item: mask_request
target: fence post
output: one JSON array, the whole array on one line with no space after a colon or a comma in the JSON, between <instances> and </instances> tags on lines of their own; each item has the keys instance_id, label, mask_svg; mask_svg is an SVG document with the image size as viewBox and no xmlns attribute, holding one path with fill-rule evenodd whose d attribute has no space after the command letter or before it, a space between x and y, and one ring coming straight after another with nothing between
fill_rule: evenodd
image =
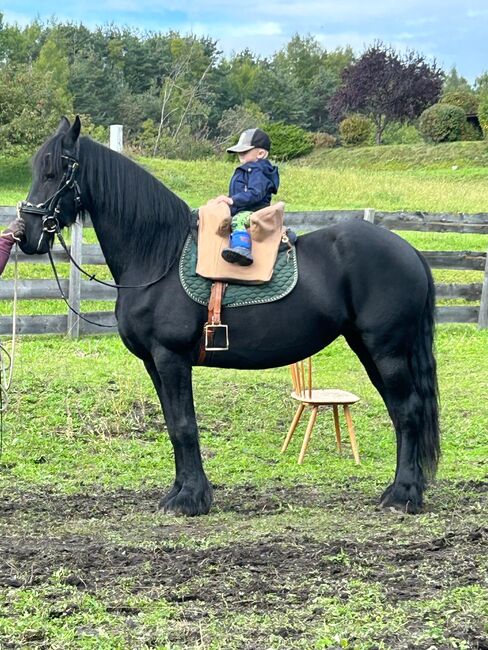
<instances>
[{"instance_id":1,"label":"fence post","mask_svg":"<svg viewBox=\"0 0 488 650\"><path fill-rule=\"evenodd\" d=\"M110 149L114 150L121 153L123 149L123 125L118 124L110 125L110 138L109 145Z\"/></svg>"},{"instance_id":2,"label":"fence post","mask_svg":"<svg viewBox=\"0 0 488 650\"><path fill-rule=\"evenodd\" d=\"M80 313L81 307L81 273L71 261L70 264L69 291L68 299L69 303L73 309ZM82 260L82 249L83 225L80 217L78 217L71 227L71 255L77 264L81 266ZM68 309L67 322L67 334L72 338L79 338L79 317L72 311Z\"/></svg>"},{"instance_id":3,"label":"fence post","mask_svg":"<svg viewBox=\"0 0 488 650\"><path fill-rule=\"evenodd\" d=\"M364 216L363 218L364 220L374 224L375 222L375 209L371 208L365 208L364 212Z\"/></svg>"},{"instance_id":4,"label":"fence post","mask_svg":"<svg viewBox=\"0 0 488 650\"><path fill-rule=\"evenodd\" d=\"M484 278L482 288L478 324L480 329L484 329L488 328L488 249L487 252L485 265Z\"/></svg>"}]
</instances>

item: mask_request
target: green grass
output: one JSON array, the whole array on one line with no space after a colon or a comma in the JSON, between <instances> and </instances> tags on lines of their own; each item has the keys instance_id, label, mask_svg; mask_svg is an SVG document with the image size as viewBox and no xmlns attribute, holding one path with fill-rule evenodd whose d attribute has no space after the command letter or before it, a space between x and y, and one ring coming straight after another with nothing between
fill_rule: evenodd
<instances>
[{"instance_id":1,"label":"green grass","mask_svg":"<svg viewBox=\"0 0 488 650\"><path fill-rule=\"evenodd\" d=\"M5 158L0 156L0 205L15 205L20 200L25 199L30 184L31 178L30 166L27 158Z\"/></svg>"},{"instance_id":2,"label":"green grass","mask_svg":"<svg viewBox=\"0 0 488 650\"><path fill-rule=\"evenodd\" d=\"M5 463L14 466L0 480L6 487L32 480L68 490L79 490L81 484L101 482L113 486L159 485L162 473L171 475L172 462L169 440L156 434L161 423L158 419L148 434L149 441L139 439L133 412L134 404L154 403L152 387L140 361L127 352L117 337L87 338L74 342L62 337L25 337L20 341L11 406L6 420L9 431L3 457ZM284 369L250 372L196 368L196 407L202 427L202 443L210 451L218 451L218 457L211 457L207 464L214 481L225 484L276 479L286 470L287 480L317 480L322 471L323 443L313 446L305 468L296 467L293 453L270 466L264 461L275 458L276 446L292 408L287 399L288 370ZM488 343L488 331L478 331L472 325L440 326L438 341L445 446L441 476L480 478L486 475L482 451L487 454L488 411L477 407L483 403L488 373L488 356L480 353ZM352 386L364 399L356 410L357 428L361 430L362 466L356 467L346 461L348 474L382 482L390 474L393 466L393 443L388 416L357 358L350 352L343 341L339 340L321 353L317 374L318 383ZM332 454L327 474L331 481L342 480L344 461ZM216 426L240 433L223 441L214 434ZM39 466L35 459L44 455L49 461ZM253 403L254 421L248 411L249 403ZM464 368L472 368L473 375L467 375ZM332 438L324 443L332 448Z\"/></svg>"},{"instance_id":3,"label":"green grass","mask_svg":"<svg viewBox=\"0 0 488 650\"><path fill-rule=\"evenodd\" d=\"M354 167L347 164L327 167L312 162L306 166L289 163L280 165L281 183L278 197L285 202L287 210L359 209L369 207L387 211L412 210L477 213L486 210L486 194L488 190L488 169L471 170L470 174L460 173L447 169L441 171L428 169L400 171ZM169 161L141 158L140 162L178 194L192 205L196 206L219 194L227 192L227 184L234 167L231 163L215 161L195 162Z\"/></svg>"},{"instance_id":4,"label":"green grass","mask_svg":"<svg viewBox=\"0 0 488 650\"><path fill-rule=\"evenodd\" d=\"M0 553L24 544L38 552L9 568L22 578L22 586L0 586L0 646L84 650L189 650L326 650L386 650L411 647L468 650L488 637L488 591L483 580L469 576L475 567L486 576L486 557L476 535L488 527L486 496L488 444L488 411L486 401L488 332L469 325L439 325L437 339L443 454L437 481L427 494L427 512L414 518L375 509L376 499L394 473L395 443L391 423L382 402L357 359L341 338L319 354L315 363L316 383L352 389L362 398L352 411L361 453L361 466L355 465L347 445L341 457L335 451L331 414L321 412L303 467L296 463L303 427L296 434L285 456L278 452L293 413L287 368L253 372L196 368L194 374L195 401L205 468L216 489L215 506L208 517L187 521L154 513L142 499L148 492L152 503L174 477L173 453L152 385L140 361L128 353L118 338L22 337L19 342L9 407L3 422L3 451L0 461L1 504L15 503L0 518ZM438 148L424 148L334 151L328 161L310 158L311 168L294 164L282 165L283 195L290 210L373 206L383 210L412 209L474 212L486 210L485 143L469 147L445 147L443 169L436 169ZM234 166L223 162L186 163L143 159L143 163L193 206L223 191ZM82 557L99 543L109 562L115 550L125 571L131 552L148 559L129 579L115 577L110 588L102 585L105 569L96 576L101 583L91 590L71 584L74 560L67 553L72 546ZM405 232L400 234L419 248L433 250L486 250L486 236ZM28 164L0 161L0 204L8 205L25 196L29 183ZM143 582L154 573L151 553L196 558L195 569L183 582L176 570L167 587L165 573L156 584ZM64 313L61 301L20 301L19 313ZM55 557L60 566L39 581L36 564L54 543L62 545ZM482 272L434 271L437 281L480 282ZM51 277L48 265L20 265L20 277ZM285 562L268 566L261 554L283 546ZM122 505L112 512L102 504L110 496ZM85 303L83 309L108 308L111 304ZM451 547L454 566L441 563ZM11 314L10 302L0 304L1 313ZM58 504L73 503L72 509L57 511ZM240 548L251 555L247 563L239 554ZM86 241L94 241L93 231L85 231ZM312 549L320 552L303 565ZM3 277L13 277L10 265ZM419 593L410 584L418 579Z\"/></svg>"},{"instance_id":5,"label":"green grass","mask_svg":"<svg viewBox=\"0 0 488 650\"><path fill-rule=\"evenodd\" d=\"M85 338L75 342L62 337L22 338L18 352L10 406L4 421L3 450L0 466L0 488L4 503L13 497L17 504L0 523L1 538L36 549L62 543L65 556L73 544L106 544L107 560L115 547L119 556L157 553L200 558L189 578L172 586L141 587L122 580L111 588L83 589L68 582L74 570L68 559L40 584L33 559L15 567L16 574L26 581L22 587L1 587L0 638L20 647L119 650L156 647L161 650L326 649L346 648L364 650L433 646L461 650L477 647L465 635L488 633L488 590L481 580L467 585L457 581L463 567L487 565L482 545L464 549L468 555L453 555L457 570L438 564L460 535L471 536L488 525L482 490L487 481L488 417L486 394L488 332L468 325L438 327L437 350L441 396L443 454L437 484L427 493L427 513L414 517L375 510L374 502L394 473L395 441L387 412L357 359L341 338L319 354L315 362L316 383L353 389L362 399L352 410L361 453L361 466L355 466L348 445L340 457L335 450L332 416L321 412L303 466L296 463L304 427L300 428L284 456L278 452L295 407L288 396L290 381L287 368L255 372L196 368L194 375L196 409L206 470L216 489L216 505L209 516L195 520L181 520L123 504L124 496L169 485L173 476L172 451L153 389L141 363L115 337ZM259 552L274 546L287 549L283 567L274 579L282 594L274 595L257 582L264 571L269 582L274 572L261 563ZM119 489L122 505L114 514L103 508L103 498ZM73 499L73 509L57 516L54 506L59 495ZM257 547L249 563L230 561L234 551ZM86 512L77 509L74 495L85 495L94 502ZM35 497L41 504L43 492L47 503L40 513L23 508ZM305 576L293 566L314 550ZM420 598L407 586L414 578L425 586ZM263 502L247 515L238 506L253 507L253 498ZM143 565L138 575L151 577L152 565ZM392 598L392 588L400 589L406 580L402 598ZM278 508L267 511L263 508L279 499ZM435 546L444 537L447 545ZM94 507L102 499L101 512Z\"/></svg>"},{"instance_id":6,"label":"green grass","mask_svg":"<svg viewBox=\"0 0 488 650\"><path fill-rule=\"evenodd\" d=\"M280 164L281 180L279 198L285 201L288 210L317 210L373 207L384 211L413 210L475 213L485 211L488 186L487 147L486 142L432 146L410 145L358 148L352 149L341 148L315 153L301 161ZM201 205L209 199L227 191L228 183L235 165L229 162L216 160L186 162L139 157L138 161L193 207ZM9 161L0 158L0 204L12 205L26 196L30 181L28 164L25 159Z\"/></svg>"},{"instance_id":7,"label":"green grass","mask_svg":"<svg viewBox=\"0 0 488 650\"><path fill-rule=\"evenodd\" d=\"M419 144L370 146L349 148L341 147L330 149L316 149L310 154L298 160L295 164L309 166L321 166L333 168L355 168L397 171L408 170L459 171L459 175L483 174L488 165L488 141L479 142L458 142L435 145ZM457 166L457 170L451 169Z\"/></svg>"}]
</instances>

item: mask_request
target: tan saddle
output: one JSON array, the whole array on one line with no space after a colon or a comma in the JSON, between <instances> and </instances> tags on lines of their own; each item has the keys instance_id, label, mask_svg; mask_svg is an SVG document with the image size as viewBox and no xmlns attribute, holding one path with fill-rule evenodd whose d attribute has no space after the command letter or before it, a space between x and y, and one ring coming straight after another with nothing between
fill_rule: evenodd
<instances>
[{"instance_id":1,"label":"tan saddle","mask_svg":"<svg viewBox=\"0 0 488 650\"><path fill-rule=\"evenodd\" d=\"M283 226L284 216L284 202L278 202L268 207L259 210L251 214L249 231L251 235L252 245L253 264L246 267L226 262L221 256L222 250L229 245L229 237L231 230L231 218L229 206L224 203L209 202L204 206L200 207L199 213L197 274L206 278L229 283L258 284L266 282L271 279L281 239L285 230Z\"/></svg>"}]
</instances>

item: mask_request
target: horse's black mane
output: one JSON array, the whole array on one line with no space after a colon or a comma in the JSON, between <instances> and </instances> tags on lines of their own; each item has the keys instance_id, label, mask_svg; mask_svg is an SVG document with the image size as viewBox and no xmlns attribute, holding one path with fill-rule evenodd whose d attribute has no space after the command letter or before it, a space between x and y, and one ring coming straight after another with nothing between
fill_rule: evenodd
<instances>
[{"instance_id":1,"label":"horse's black mane","mask_svg":"<svg viewBox=\"0 0 488 650\"><path fill-rule=\"evenodd\" d=\"M134 255L139 263L149 264L154 260L162 270L172 265L180 252L190 226L190 210L187 204L167 188L157 179L133 161L95 142L88 137L80 137L79 142L79 151L78 156L80 164L79 178L81 186L89 189L93 204L98 212L104 214L122 235L127 246L120 252L122 256ZM58 179L62 174L62 134L57 134L42 147L34 160L34 167L40 171L48 163L51 167L51 171ZM46 153L52 154L46 158Z\"/></svg>"}]
</instances>

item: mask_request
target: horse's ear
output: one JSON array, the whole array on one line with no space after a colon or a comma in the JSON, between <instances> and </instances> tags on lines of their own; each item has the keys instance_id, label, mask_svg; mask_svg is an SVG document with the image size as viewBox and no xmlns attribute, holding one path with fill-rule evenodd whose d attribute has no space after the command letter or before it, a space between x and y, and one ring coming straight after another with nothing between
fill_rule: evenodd
<instances>
[{"instance_id":1,"label":"horse's ear","mask_svg":"<svg viewBox=\"0 0 488 650\"><path fill-rule=\"evenodd\" d=\"M65 134L63 138L63 144L67 149L73 148L80 134L81 128L81 121L78 115L77 115L73 123Z\"/></svg>"},{"instance_id":2,"label":"horse's ear","mask_svg":"<svg viewBox=\"0 0 488 650\"><path fill-rule=\"evenodd\" d=\"M63 116L61 119L57 129L56 134L65 133L67 132L70 127L70 123L67 117Z\"/></svg>"}]
</instances>

